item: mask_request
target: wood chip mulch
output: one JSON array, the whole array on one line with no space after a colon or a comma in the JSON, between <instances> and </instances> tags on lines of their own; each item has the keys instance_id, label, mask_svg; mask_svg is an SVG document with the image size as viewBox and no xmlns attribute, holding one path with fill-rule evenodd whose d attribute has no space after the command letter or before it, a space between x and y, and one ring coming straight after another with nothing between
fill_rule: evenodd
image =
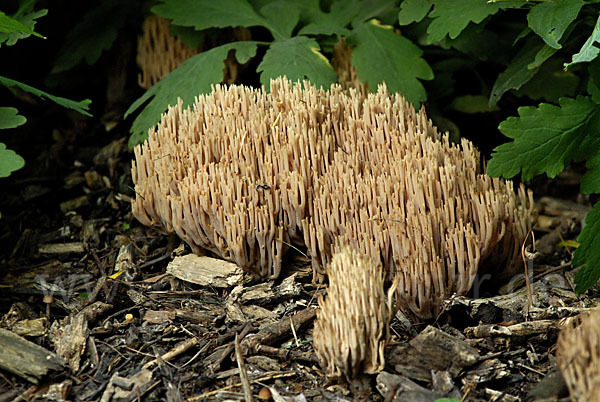
<instances>
[{"instance_id":1,"label":"wood chip mulch","mask_svg":"<svg viewBox=\"0 0 600 402\"><path fill-rule=\"evenodd\" d=\"M325 286L312 284L309 260L299 252L289 257L284 275L276 281L259 281L207 256L199 261L176 237L162 235L140 225L131 215L129 201L133 194L128 168L131 156L123 139L111 142L68 165L60 191L45 202L55 187L42 179L12 180L10 196L0 202L2 242L10 245L0 256L0 401L37 400L165 400L170 401L271 399L275 401L338 400L434 401L441 397L470 401L569 400L567 391L555 361L555 344L562 321L597 304L597 288L578 298L574 293L570 242L578 233L590 205L539 194L536 202L540 218L536 227L536 251L530 249L523 257L530 276L528 287L523 274L497 290L491 278L479 278L472 295L448 299L441 314L432 322L414 323L398 312L392 323L392 339L386 350L386 369L358 384L324 376L312 348L312 329L319 295L325 292ZM197 264L214 268L214 275L202 276L191 270ZM195 259L182 264L180 258Z\"/></svg>"}]
</instances>

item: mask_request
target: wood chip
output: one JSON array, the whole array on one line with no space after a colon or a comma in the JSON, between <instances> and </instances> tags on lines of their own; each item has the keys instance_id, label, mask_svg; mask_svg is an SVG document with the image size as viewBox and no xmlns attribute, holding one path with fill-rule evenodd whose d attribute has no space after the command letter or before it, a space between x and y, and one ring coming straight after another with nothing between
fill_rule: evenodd
<instances>
[{"instance_id":1,"label":"wood chip","mask_svg":"<svg viewBox=\"0 0 600 402\"><path fill-rule=\"evenodd\" d=\"M36 337L45 335L48 331L48 321L46 317L42 317L35 319L30 319L22 320L14 324L11 329L15 333L20 336L29 337Z\"/></svg>"},{"instance_id":2,"label":"wood chip","mask_svg":"<svg viewBox=\"0 0 600 402\"><path fill-rule=\"evenodd\" d=\"M46 375L50 371L55 371L62 370L66 363L57 355L40 346L21 337L5 329L0 329L0 368L15 374L35 384L37 384L42 376Z\"/></svg>"},{"instance_id":3,"label":"wood chip","mask_svg":"<svg viewBox=\"0 0 600 402\"><path fill-rule=\"evenodd\" d=\"M50 337L55 347L56 352L63 358L67 360L73 372L78 372L80 365L80 360L86 346L89 333L88 323L83 314L68 317L62 325L57 322L53 323L50 332Z\"/></svg>"},{"instance_id":4,"label":"wood chip","mask_svg":"<svg viewBox=\"0 0 600 402\"><path fill-rule=\"evenodd\" d=\"M402 401L425 402L433 401L442 397L443 395L437 394L419 385L406 377L385 372L382 372L377 375L377 389L385 399L387 401Z\"/></svg>"},{"instance_id":5,"label":"wood chip","mask_svg":"<svg viewBox=\"0 0 600 402\"><path fill-rule=\"evenodd\" d=\"M42 245L38 248L39 253L46 254L61 254L78 253L82 253L85 251L84 244L80 242L73 242L71 243L66 243L46 244Z\"/></svg>"},{"instance_id":6,"label":"wood chip","mask_svg":"<svg viewBox=\"0 0 600 402\"><path fill-rule=\"evenodd\" d=\"M143 318L144 322L158 324L163 323L173 322L176 316L176 311L163 310L159 311L151 310L147 310L145 313Z\"/></svg>"},{"instance_id":7,"label":"wood chip","mask_svg":"<svg viewBox=\"0 0 600 402\"><path fill-rule=\"evenodd\" d=\"M217 259L204 256L199 256L192 254L183 256L177 257L167 265L167 272L175 277L184 281L194 283L199 285L217 287L230 287L245 283L251 279L240 267L233 263Z\"/></svg>"},{"instance_id":8,"label":"wood chip","mask_svg":"<svg viewBox=\"0 0 600 402\"><path fill-rule=\"evenodd\" d=\"M416 337L410 341L408 346L400 347L391 352L390 363L395 364L395 370L399 373L414 380L431 382L431 370L447 370L454 379L465 367L471 366L479 360L479 353L463 340L448 334L432 326L428 326Z\"/></svg>"}]
</instances>

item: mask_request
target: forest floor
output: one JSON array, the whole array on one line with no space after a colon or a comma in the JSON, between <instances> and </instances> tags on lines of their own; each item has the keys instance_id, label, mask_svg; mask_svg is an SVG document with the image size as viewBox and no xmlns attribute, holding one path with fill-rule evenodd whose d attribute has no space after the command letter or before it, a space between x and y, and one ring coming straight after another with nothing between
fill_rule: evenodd
<instances>
[{"instance_id":1,"label":"forest floor","mask_svg":"<svg viewBox=\"0 0 600 402\"><path fill-rule=\"evenodd\" d=\"M448 299L441 314L430 322L412 322L399 313L392 321L384 371L351 384L324 375L312 348L312 329L318 297L326 288L312 283L309 259L299 253L292 253L279 280L198 285L166 272L176 257L191 253L177 237L160 234L139 224L131 214L131 156L122 125L107 134L101 124L93 127L74 116L71 128L60 133L50 145L39 145L30 153L27 168L2 182L0 237L2 247L0 260L0 400L182 400L219 399L242 400L250 395L281 401L324 400L394 400L433 401L442 397L469 401L568 400L568 394L555 360L556 338L563 321L597 304L596 288L579 298L573 291L570 243L558 243L576 238L590 203L577 195L579 175L571 169L552 181L533 182L539 219L535 228L537 252L525 255L530 277L528 288L522 276L499 290L486 287L484 281L475 294ZM20 364L10 353L12 349L23 359Z\"/></svg>"}]
</instances>

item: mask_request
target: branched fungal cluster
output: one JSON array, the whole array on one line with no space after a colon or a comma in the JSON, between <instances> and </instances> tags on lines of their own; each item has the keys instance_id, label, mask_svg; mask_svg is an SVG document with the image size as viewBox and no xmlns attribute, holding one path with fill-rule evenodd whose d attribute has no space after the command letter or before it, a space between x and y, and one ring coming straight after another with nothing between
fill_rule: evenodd
<instances>
[{"instance_id":1,"label":"branched fungal cluster","mask_svg":"<svg viewBox=\"0 0 600 402\"><path fill-rule=\"evenodd\" d=\"M422 108L418 113L400 94L389 94L385 86L368 95L334 85L329 89L318 89L307 83L297 85L280 78L271 82L271 92L239 86L216 86L211 94L199 96L191 107L184 109L181 104L171 107L156 127L150 131L148 141L136 148L132 174L138 195L133 204L134 215L144 224L177 233L194 251L209 250L263 276L276 277L281 273L282 257L290 245L308 248L316 281L323 279L332 255L347 246L372 259L388 280L397 279L399 307L421 318L433 317L443 299L469 291L481 263L505 269L518 261L520 245L531 225L532 198L521 186L515 194L512 182L489 178L481 172L478 153L468 139L454 145L431 124Z\"/></svg>"}]
</instances>

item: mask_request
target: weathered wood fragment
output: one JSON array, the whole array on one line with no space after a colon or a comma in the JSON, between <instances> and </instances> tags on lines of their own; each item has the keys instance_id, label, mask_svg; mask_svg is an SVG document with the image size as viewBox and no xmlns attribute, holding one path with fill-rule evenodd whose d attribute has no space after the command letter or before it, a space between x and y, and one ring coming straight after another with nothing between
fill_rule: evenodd
<instances>
[{"instance_id":1,"label":"weathered wood fragment","mask_svg":"<svg viewBox=\"0 0 600 402\"><path fill-rule=\"evenodd\" d=\"M448 371L454 379L464 368L472 365L478 361L479 353L463 340L448 334L432 326L427 326L418 336L411 340L407 346L401 346L391 353L390 362L395 365L395 370L399 373L414 380L430 382L432 379L431 370Z\"/></svg>"},{"instance_id":2,"label":"weathered wood fragment","mask_svg":"<svg viewBox=\"0 0 600 402\"><path fill-rule=\"evenodd\" d=\"M233 263L218 259L192 254L176 257L167 265L167 272L181 280L205 286L222 287L229 287L241 284L246 282L251 278L239 267Z\"/></svg>"},{"instance_id":3,"label":"weathered wood fragment","mask_svg":"<svg viewBox=\"0 0 600 402\"><path fill-rule=\"evenodd\" d=\"M45 375L50 371L55 371L62 370L66 363L57 355L40 346L21 337L7 330L0 328L0 368L13 373L35 384Z\"/></svg>"}]
</instances>

